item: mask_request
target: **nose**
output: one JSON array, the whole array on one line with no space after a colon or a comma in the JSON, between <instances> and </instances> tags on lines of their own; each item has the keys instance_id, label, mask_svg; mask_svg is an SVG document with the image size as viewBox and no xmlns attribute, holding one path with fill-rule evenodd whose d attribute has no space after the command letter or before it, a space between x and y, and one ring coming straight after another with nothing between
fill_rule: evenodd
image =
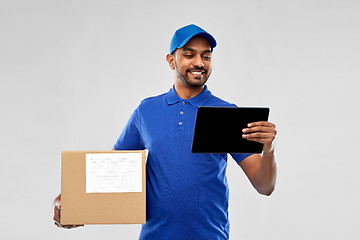
<instances>
[{"instance_id":1,"label":"nose","mask_svg":"<svg viewBox=\"0 0 360 240\"><path fill-rule=\"evenodd\" d=\"M196 67L200 68L204 67L204 63L202 57L200 56L196 56L194 59L193 63L194 67Z\"/></svg>"}]
</instances>

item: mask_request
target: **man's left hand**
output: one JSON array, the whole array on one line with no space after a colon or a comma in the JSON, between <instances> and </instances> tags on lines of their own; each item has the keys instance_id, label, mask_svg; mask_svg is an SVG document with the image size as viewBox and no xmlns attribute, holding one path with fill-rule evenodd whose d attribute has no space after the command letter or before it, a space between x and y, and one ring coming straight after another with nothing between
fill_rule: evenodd
<instances>
[{"instance_id":1,"label":"man's left hand","mask_svg":"<svg viewBox=\"0 0 360 240\"><path fill-rule=\"evenodd\" d=\"M258 142L263 144L263 152L265 153L273 151L273 142L277 133L275 124L268 122L264 121L261 121L257 122L249 123L247 127L243 129L243 133L242 137L248 140Z\"/></svg>"}]
</instances>

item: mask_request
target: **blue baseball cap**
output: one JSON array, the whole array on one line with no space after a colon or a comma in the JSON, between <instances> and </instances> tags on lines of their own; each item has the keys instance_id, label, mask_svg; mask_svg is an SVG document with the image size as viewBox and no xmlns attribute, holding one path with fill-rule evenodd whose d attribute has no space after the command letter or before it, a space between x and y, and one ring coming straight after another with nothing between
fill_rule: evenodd
<instances>
[{"instance_id":1,"label":"blue baseball cap","mask_svg":"<svg viewBox=\"0 0 360 240\"><path fill-rule=\"evenodd\" d=\"M188 41L195 36L198 36L205 37L208 41L212 49L211 50L216 47L217 44L215 38L203 29L193 24L191 24L181 28L176 31L172 38L170 46L170 53L172 53L178 48L185 46Z\"/></svg>"}]
</instances>

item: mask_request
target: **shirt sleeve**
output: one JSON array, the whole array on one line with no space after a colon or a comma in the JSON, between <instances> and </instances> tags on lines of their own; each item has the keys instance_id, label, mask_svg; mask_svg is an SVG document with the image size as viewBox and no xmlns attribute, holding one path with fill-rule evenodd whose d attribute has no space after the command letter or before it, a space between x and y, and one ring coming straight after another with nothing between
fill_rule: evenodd
<instances>
[{"instance_id":1,"label":"shirt sleeve","mask_svg":"<svg viewBox=\"0 0 360 240\"><path fill-rule=\"evenodd\" d=\"M115 151L116 150L142 150L144 149L139 128L140 124L138 123L140 122L139 115L139 107L134 110L121 134L117 140L114 146Z\"/></svg>"},{"instance_id":2,"label":"shirt sleeve","mask_svg":"<svg viewBox=\"0 0 360 240\"><path fill-rule=\"evenodd\" d=\"M230 154L232 157L238 164L243 160L249 156L253 154L251 153L249 154Z\"/></svg>"}]
</instances>

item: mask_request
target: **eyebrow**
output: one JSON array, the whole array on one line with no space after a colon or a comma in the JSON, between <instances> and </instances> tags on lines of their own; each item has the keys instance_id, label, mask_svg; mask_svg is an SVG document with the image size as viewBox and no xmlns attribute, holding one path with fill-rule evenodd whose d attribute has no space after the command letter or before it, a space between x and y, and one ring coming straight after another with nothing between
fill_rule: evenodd
<instances>
[{"instance_id":1,"label":"eyebrow","mask_svg":"<svg viewBox=\"0 0 360 240\"><path fill-rule=\"evenodd\" d=\"M182 52L188 51L195 52L197 51L195 49L186 47L187 48L183 48ZM213 51L209 50L204 50L203 53L210 53Z\"/></svg>"}]
</instances>

